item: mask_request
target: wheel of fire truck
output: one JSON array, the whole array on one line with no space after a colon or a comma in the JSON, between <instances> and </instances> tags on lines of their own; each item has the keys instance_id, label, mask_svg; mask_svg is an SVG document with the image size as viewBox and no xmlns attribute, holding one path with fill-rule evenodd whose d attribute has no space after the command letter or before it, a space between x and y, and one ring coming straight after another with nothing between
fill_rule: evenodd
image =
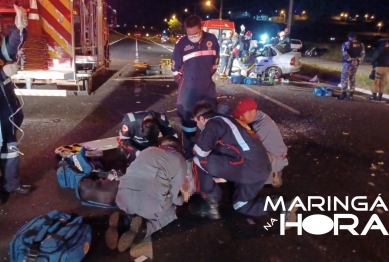
<instances>
[{"instance_id":1,"label":"wheel of fire truck","mask_svg":"<svg viewBox=\"0 0 389 262\"><path fill-rule=\"evenodd\" d=\"M274 79L278 79L281 78L282 74L282 70L278 67L271 67L266 70L266 74L268 77L270 73L273 73L274 77Z\"/></svg>"},{"instance_id":2,"label":"wheel of fire truck","mask_svg":"<svg viewBox=\"0 0 389 262\"><path fill-rule=\"evenodd\" d=\"M92 94L93 90L92 87L93 89L93 78L91 75L91 77L83 79L82 82L83 80L83 90L87 91L88 95Z\"/></svg>"}]
</instances>

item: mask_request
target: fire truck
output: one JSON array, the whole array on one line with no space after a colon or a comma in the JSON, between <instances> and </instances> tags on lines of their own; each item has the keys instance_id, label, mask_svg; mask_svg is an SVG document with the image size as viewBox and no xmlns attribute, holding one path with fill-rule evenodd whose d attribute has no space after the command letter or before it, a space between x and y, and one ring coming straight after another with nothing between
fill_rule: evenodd
<instances>
[{"instance_id":1,"label":"fire truck","mask_svg":"<svg viewBox=\"0 0 389 262\"><path fill-rule=\"evenodd\" d=\"M203 31L208 32L214 34L217 38L219 41L221 38L221 36L229 30L232 30L230 31L235 32L235 27L234 22L227 20L223 20L211 19L213 20L208 20L202 21L202 27Z\"/></svg>"},{"instance_id":2,"label":"fire truck","mask_svg":"<svg viewBox=\"0 0 389 262\"><path fill-rule=\"evenodd\" d=\"M12 5L16 4L23 7L28 12L28 36L22 50L24 54L20 60L21 70L11 79L16 83L25 83L25 88L15 90L18 95L50 96L65 96L70 93L77 94L91 94L93 90L93 80L95 76L109 66L110 61L109 46L109 29L116 26L116 11L106 4L104 0L31 0L27 1L0 0L0 29L2 34L6 34L13 26L15 14ZM32 89L34 83L54 84L64 86L77 86L77 91L68 93L66 89Z\"/></svg>"}]
</instances>

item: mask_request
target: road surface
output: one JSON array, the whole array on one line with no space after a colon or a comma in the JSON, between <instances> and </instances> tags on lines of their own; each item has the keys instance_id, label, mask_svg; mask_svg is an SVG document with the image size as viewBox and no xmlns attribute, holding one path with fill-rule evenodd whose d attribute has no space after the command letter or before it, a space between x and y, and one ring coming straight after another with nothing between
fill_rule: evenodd
<instances>
[{"instance_id":1,"label":"road surface","mask_svg":"<svg viewBox=\"0 0 389 262\"><path fill-rule=\"evenodd\" d=\"M284 236L280 234L278 213L254 219L252 224L248 222L247 217L237 214L228 202L221 202L222 219L216 221L193 216L189 213L187 204L177 209L178 219L152 236L142 249L138 247L133 249L133 253L118 253L105 247L104 236L109 216L114 210L83 206L72 190L61 189L58 185L55 168L58 159L54 152L55 148L61 145L117 136L122 118L127 112L151 109L166 113L175 128L179 131L179 120L175 110L177 84L170 80L130 80L142 72L127 63L136 59L135 49L136 45L134 39L125 39L111 46L113 70L99 80L99 86L94 95L62 98L24 97L25 120L22 127L26 135L20 144L20 149L25 155L21 157L21 177L24 182L33 184L35 190L29 195L11 195L7 202L0 205L0 261L9 261L9 243L19 228L35 217L56 209L81 215L93 226L93 240L90 251L84 261L132 261L142 254L149 256L151 261L165 262L180 261L288 261L389 261L389 243L381 230L371 230L364 236L352 235L348 230L340 230L337 236L332 229L325 235L310 235L308 225L299 236L296 228L289 229ZM347 211L340 207L336 212L326 204L323 211L316 207L298 212L304 218L320 214L334 220L335 214L353 215L358 219L355 230L360 235L372 216L377 215L385 229L389 231L389 212L379 205L368 211L356 211L351 205L351 199L361 195L359 202L368 202L369 210L379 193L387 207L389 203L388 189L389 139L389 106L366 101L363 97L357 96L355 101L339 101L330 97L314 97L311 92L315 84L293 82L271 86L253 86L235 85L216 79L220 108L228 114L240 98L248 96L257 100L260 109L269 115L278 125L288 147L289 166L283 171L283 186L279 188L265 187L260 194L269 195L298 196L307 208L309 196L321 196L327 202L329 196L332 204L335 196L343 202L349 197ZM171 51L159 45L138 41L138 60L154 64L164 57L170 57ZM113 150L104 155L103 163L107 169L122 167L121 163L115 159L117 153ZM313 228L323 228L325 224L314 219ZM352 219L340 219L340 225L352 224ZM277 219L272 228L264 228L272 219Z\"/></svg>"}]
</instances>

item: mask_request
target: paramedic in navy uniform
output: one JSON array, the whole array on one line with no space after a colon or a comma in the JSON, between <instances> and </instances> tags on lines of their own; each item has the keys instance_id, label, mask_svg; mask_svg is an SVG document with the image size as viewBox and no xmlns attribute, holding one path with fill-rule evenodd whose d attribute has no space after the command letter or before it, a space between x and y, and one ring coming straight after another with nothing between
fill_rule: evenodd
<instances>
[{"instance_id":1,"label":"paramedic in navy uniform","mask_svg":"<svg viewBox=\"0 0 389 262\"><path fill-rule=\"evenodd\" d=\"M195 142L196 128L196 122L192 120L191 110L198 101L206 101L213 105L216 110L217 104L217 99L216 86L212 79L213 74L217 71L219 60L219 46L217 38L213 34L202 31L201 26L201 18L197 16L189 16L184 23L187 35L178 41L175 46L172 57L172 71L178 86L177 110L181 120L182 138L182 142L185 153L185 159L190 160L193 156L193 147Z\"/></svg>"},{"instance_id":2,"label":"paramedic in navy uniform","mask_svg":"<svg viewBox=\"0 0 389 262\"><path fill-rule=\"evenodd\" d=\"M5 194L13 192L20 193L29 193L31 188L29 185L22 185L19 178L20 166L19 151L17 147L17 139L16 134L17 128L11 123L14 122L19 128L23 120L23 114L20 108L21 104L14 91L14 85L10 78L13 75L17 74L19 67L16 63L18 51L26 39L27 33L25 28L27 27L27 17L23 8L14 5L16 15L15 24L8 36L0 37L1 44L0 61L0 143L1 153L0 166L1 170L0 185L0 194L3 189ZM2 199L0 198L0 204Z\"/></svg>"}]
</instances>

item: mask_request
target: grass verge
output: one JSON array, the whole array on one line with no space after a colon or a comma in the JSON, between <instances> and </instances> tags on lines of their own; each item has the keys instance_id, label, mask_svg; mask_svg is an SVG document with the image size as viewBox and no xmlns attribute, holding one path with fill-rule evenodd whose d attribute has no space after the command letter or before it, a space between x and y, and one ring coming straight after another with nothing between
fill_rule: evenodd
<instances>
[{"instance_id":1,"label":"grass verge","mask_svg":"<svg viewBox=\"0 0 389 262\"><path fill-rule=\"evenodd\" d=\"M303 63L300 71L299 74L302 75L314 77L316 74L322 83L323 81L333 83L331 84L336 84L340 83L340 79L341 71L323 66ZM372 80L370 80L368 75L367 74L359 73L357 71L356 79L357 87L363 88L369 90L372 84ZM386 91L388 92L388 88L386 88L387 90Z\"/></svg>"}]
</instances>

